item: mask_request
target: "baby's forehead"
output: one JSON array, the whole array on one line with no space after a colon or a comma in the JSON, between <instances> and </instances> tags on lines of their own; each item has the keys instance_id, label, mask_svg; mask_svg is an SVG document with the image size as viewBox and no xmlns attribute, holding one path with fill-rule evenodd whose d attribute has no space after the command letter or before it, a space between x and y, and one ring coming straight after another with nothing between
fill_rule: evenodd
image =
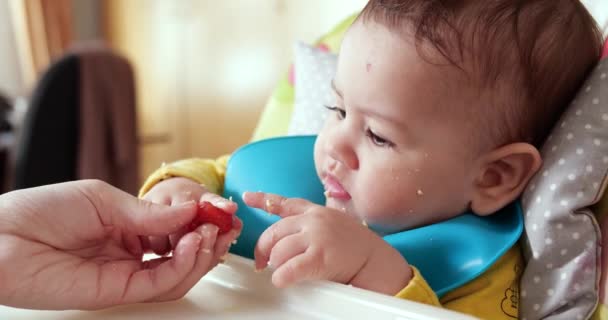
<instances>
[{"instance_id":1,"label":"baby's forehead","mask_svg":"<svg viewBox=\"0 0 608 320\"><path fill-rule=\"evenodd\" d=\"M386 105L397 105L406 110L406 117L430 119L441 119L446 118L450 121L462 122L475 119L478 109L491 104L490 100L499 97L505 100L514 99L506 94L513 90L496 91L483 89L479 82L480 78L473 75L475 69L473 62L465 61L457 65L451 62L432 45L422 42L417 42L413 34L399 32L372 21L359 21L354 24L345 37L340 53L336 77L339 88L344 86L348 94L359 96L366 94L365 98L355 99L356 103L369 104L379 107ZM487 118L487 122L499 121L498 117Z\"/></svg>"},{"instance_id":2,"label":"baby's forehead","mask_svg":"<svg viewBox=\"0 0 608 320\"><path fill-rule=\"evenodd\" d=\"M385 44L389 43L392 50L402 53L403 48L412 48L414 53L406 60L391 60L397 67L409 69L413 64L424 63L428 72L433 73L440 85L456 90L460 90L467 87L476 88L491 87L502 79L517 79L521 73L521 58L517 49L513 48L513 44L506 40L515 37L508 31L498 31L494 32L485 30L479 24L454 22L437 22L432 25L420 25L416 19L401 18L388 21L363 15L352 25L346 37L354 30L358 30L363 37L368 39L367 44L372 47L377 44L379 29L391 36L382 38Z\"/></svg>"},{"instance_id":3,"label":"baby's forehead","mask_svg":"<svg viewBox=\"0 0 608 320\"><path fill-rule=\"evenodd\" d=\"M474 73L481 70L476 66L477 54L472 52L457 57L447 53L427 40L418 38L411 28L398 29L392 28L382 23L368 20L357 20L346 34L339 57L340 58L344 55L344 51L351 49L351 55L358 57L365 58L366 62L371 62L371 68L375 67L375 62L386 63L389 67L387 72L400 71L406 76L421 78L428 75L432 79L432 83L428 83L429 86L438 86L455 90L461 90L466 87L474 85L475 78ZM378 57L377 62L369 58L362 52L370 52ZM353 46L349 45L351 39L360 46ZM367 63L367 69L371 69L369 63ZM418 71L422 72L415 75Z\"/></svg>"},{"instance_id":4,"label":"baby's forehead","mask_svg":"<svg viewBox=\"0 0 608 320\"><path fill-rule=\"evenodd\" d=\"M441 1L442 5L432 5L430 1L396 1L370 0L358 18L358 26L381 25L396 36L389 40L398 43L397 38L412 43L412 38L420 58L437 67L429 69L433 83L423 83L429 88L443 88L454 101L467 102L458 109L484 120L485 131L494 137L498 144L513 142L529 142L537 146L541 144L554 123L565 108L588 70L595 64L601 51L602 37L593 18L579 1L563 0L539 1L516 1L508 0L486 1ZM408 68L409 61L401 61L402 68ZM440 68L447 65L460 72L451 72L452 68ZM451 103L439 104L445 107Z\"/></svg>"}]
</instances>

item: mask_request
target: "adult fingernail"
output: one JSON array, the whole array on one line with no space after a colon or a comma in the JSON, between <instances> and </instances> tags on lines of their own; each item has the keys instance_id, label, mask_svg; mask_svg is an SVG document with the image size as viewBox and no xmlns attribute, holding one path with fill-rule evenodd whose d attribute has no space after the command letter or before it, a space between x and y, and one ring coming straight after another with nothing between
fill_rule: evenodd
<instances>
[{"instance_id":1,"label":"adult fingernail","mask_svg":"<svg viewBox=\"0 0 608 320\"><path fill-rule=\"evenodd\" d=\"M202 228L201 232L204 237L209 237L218 233L219 229L218 227L212 224L206 224L202 226Z\"/></svg>"},{"instance_id":2,"label":"adult fingernail","mask_svg":"<svg viewBox=\"0 0 608 320\"><path fill-rule=\"evenodd\" d=\"M202 237L200 235L196 234L195 234L194 238L195 246L197 246L198 247L202 241Z\"/></svg>"}]
</instances>

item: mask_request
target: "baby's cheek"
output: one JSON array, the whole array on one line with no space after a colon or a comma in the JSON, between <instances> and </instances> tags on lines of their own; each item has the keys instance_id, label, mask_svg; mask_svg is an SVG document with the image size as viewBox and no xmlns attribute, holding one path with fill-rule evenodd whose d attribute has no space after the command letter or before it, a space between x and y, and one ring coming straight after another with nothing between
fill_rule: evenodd
<instances>
[{"instance_id":1,"label":"baby's cheek","mask_svg":"<svg viewBox=\"0 0 608 320\"><path fill-rule=\"evenodd\" d=\"M406 179L401 177L387 176L377 184L369 187L367 190L367 194L360 206L369 220L383 220L390 219L395 216L410 213L414 213L420 198L417 194L415 189ZM394 182L399 179L403 179L399 184Z\"/></svg>"},{"instance_id":2,"label":"baby's cheek","mask_svg":"<svg viewBox=\"0 0 608 320\"><path fill-rule=\"evenodd\" d=\"M313 154L314 164L317 175L320 178L321 171L324 158L322 151L321 142L322 144L322 138L318 137L316 142L315 142Z\"/></svg>"}]
</instances>

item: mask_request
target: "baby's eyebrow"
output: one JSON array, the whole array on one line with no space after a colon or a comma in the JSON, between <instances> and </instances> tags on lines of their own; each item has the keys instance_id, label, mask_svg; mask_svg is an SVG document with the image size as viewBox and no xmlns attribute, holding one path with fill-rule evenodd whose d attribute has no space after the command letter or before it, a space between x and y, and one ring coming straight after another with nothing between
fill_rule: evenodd
<instances>
[{"instance_id":1,"label":"baby's eyebrow","mask_svg":"<svg viewBox=\"0 0 608 320\"><path fill-rule=\"evenodd\" d=\"M343 95L342 93L336 86L334 79L332 79L331 82L331 87L336 94L342 99L343 99Z\"/></svg>"}]
</instances>

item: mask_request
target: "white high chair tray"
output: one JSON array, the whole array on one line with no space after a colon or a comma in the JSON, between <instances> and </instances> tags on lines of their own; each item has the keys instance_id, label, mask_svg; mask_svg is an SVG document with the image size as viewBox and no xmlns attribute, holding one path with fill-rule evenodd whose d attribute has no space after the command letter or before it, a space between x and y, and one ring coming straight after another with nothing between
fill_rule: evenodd
<instances>
[{"instance_id":1,"label":"white high chair tray","mask_svg":"<svg viewBox=\"0 0 608 320\"><path fill-rule=\"evenodd\" d=\"M0 306L0 319L85 319L89 320L104 319L144 319L148 320L163 319L344 319L436 320L470 320L475 318L461 314L348 286L325 281L310 282L285 289L278 289L272 286L269 271L258 273L254 272L253 261L234 255L229 255L225 263L218 266L208 274L181 300L162 303L139 304L112 308L100 311L34 311Z\"/></svg>"}]
</instances>

